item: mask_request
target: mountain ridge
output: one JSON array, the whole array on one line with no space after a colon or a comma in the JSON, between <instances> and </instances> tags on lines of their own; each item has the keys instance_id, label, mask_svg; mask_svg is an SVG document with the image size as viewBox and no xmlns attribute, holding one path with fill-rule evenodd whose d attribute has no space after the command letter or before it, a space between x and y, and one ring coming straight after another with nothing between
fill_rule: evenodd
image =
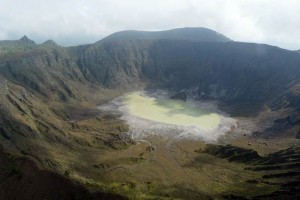
<instances>
[{"instance_id":1,"label":"mountain ridge","mask_svg":"<svg viewBox=\"0 0 300 200\"><path fill-rule=\"evenodd\" d=\"M56 172L66 178L72 178L96 190L105 190L113 193L119 190L129 195L128 191L137 191L136 183L130 182L108 185L100 185L104 177L109 180L110 174L106 175L107 171L143 163L147 159L147 155L158 152L151 146L135 157L118 158L105 162L98 158L110 152L117 156L137 143L125 134L128 130L128 124L112 113L102 113L94 107L129 91L143 88L150 89L163 89L175 92L185 92L189 98L197 100L209 100L218 101L222 110L231 115L243 118L258 117L261 112L266 115L274 112L275 118L267 118L263 123L272 124L268 128L255 132L246 144L247 148L255 148L253 142L256 138L273 137L285 138L295 141L299 134L300 122L300 56L295 52L268 45L228 41L224 39L211 41L197 40L175 36L170 40L159 35L154 38L142 33L140 38L133 39L132 32L124 39L118 34L92 44L64 48L50 41L40 45L29 45L26 49L24 44L14 43L13 48L0 54L0 146L11 153L19 156L32 157L45 169ZM4 163L5 167L19 174L19 169L12 168ZM16 187L23 182L13 176ZM267 183L257 183L260 191ZM29 38L22 38L25 43L33 44ZM199 191L188 190L188 194L198 194ZM236 191L244 190L244 185L239 185ZM146 187L151 189L152 183L146 182ZM232 169L242 170L241 166ZM267 145L260 142L264 149ZM181 191L180 185L175 191ZM0 186L3 181L0 175ZM182 163L184 167L190 164ZM124 170L123 174L131 170ZM161 192L153 194L161 195ZM199 172L199 168L194 168Z\"/></svg>"},{"instance_id":2,"label":"mountain ridge","mask_svg":"<svg viewBox=\"0 0 300 200\"><path fill-rule=\"evenodd\" d=\"M129 30L117 32L110 35L104 38L97 42L120 40L156 40L160 39L179 40L186 40L204 42L224 42L231 41L230 39L223 35L212 30L205 28L193 28L188 27L184 28L180 28L163 31L145 31Z\"/></svg>"}]
</instances>

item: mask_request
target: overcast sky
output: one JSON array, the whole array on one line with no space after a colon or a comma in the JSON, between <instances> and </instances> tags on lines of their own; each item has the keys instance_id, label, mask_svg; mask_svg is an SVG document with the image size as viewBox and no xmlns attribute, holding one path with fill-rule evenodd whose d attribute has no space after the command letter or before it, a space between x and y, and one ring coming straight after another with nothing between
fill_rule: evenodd
<instances>
[{"instance_id":1,"label":"overcast sky","mask_svg":"<svg viewBox=\"0 0 300 200\"><path fill-rule=\"evenodd\" d=\"M63 45L73 45L94 42L114 32L122 30L164 30L181 27L204 27L212 29L221 33L234 40L239 41L265 43L293 50L300 49L300 0L0 0L0 40L7 39L17 39L24 35L38 42L42 42L48 39L52 39Z\"/></svg>"}]
</instances>

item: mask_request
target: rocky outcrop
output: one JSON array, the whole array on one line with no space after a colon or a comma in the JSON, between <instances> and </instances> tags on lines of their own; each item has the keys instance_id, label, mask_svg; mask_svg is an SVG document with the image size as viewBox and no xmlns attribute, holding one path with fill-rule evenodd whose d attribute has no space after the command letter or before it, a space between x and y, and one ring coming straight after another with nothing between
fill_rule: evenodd
<instances>
[{"instance_id":1,"label":"rocky outcrop","mask_svg":"<svg viewBox=\"0 0 300 200\"><path fill-rule=\"evenodd\" d=\"M261 158L256 151L249 149L245 149L237 147L231 145L221 146L223 145L218 145L208 144L204 150L203 151L199 151L201 152L209 154L222 158L227 159L231 162L235 162L248 163L258 162Z\"/></svg>"},{"instance_id":2,"label":"rocky outcrop","mask_svg":"<svg viewBox=\"0 0 300 200\"><path fill-rule=\"evenodd\" d=\"M255 197L255 199L297 199L300 197L299 193L300 187L300 174L299 169L300 165L299 163L300 149L296 147L283 150L270 154L266 156L259 156L256 151L250 149L246 149L230 145L223 146L210 144L206 146L204 150L197 151L197 152L210 154L217 157L228 160L231 162L236 162L248 164L245 170L261 171L265 173L261 178L261 180L249 180L249 182L257 183L261 182L273 185L275 184L280 186L278 190L268 195L260 196Z\"/></svg>"},{"instance_id":3,"label":"rocky outcrop","mask_svg":"<svg viewBox=\"0 0 300 200\"><path fill-rule=\"evenodd\" d=\"M269 105L272 110L276 110L293 107L298 109L299 111L300 109L300 88L299 79L296 79L292 81L292 85L289 89L285 91L280 95L276 98L272 100L269 104Z\"/></svg>"},{"instance_id":4,"label":"rocky outcrop","mask_svg":"<svg viewBox=\"0 0 300 200\"><path fill-rule=\"evenodd\" d=\"M33 46L37 44L32 40L30 40L25 34L20 40L19 38L19 42L27 46Z\"/></svg>"},{"instance_id":5,"label":"rocky outcrop","mask_svg":"<svg viewBox=\"0 0 300 200\"><path fill-rule=\"evenodd\" d=\"M20 52L31 49L38 47L38 46L34 41L30 40L27 36L23 36L21 39L17 40L8 40L0 41L0 56L3 55L7 55L12 53L13 52Z\"/></svg>"}]
</instances>

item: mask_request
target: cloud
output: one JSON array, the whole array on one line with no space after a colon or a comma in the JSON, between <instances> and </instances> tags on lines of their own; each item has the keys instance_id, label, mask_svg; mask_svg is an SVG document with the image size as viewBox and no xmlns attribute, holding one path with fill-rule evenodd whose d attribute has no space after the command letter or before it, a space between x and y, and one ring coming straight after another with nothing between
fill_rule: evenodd
<instances>
[{"instance_id":1,"label":"cloud","mask_svg":"<svg viewBox=\"0 0 300 200\"><path fill-rule=\"evenodd\" d=\"M288 0L284 1L276 0L271 1L267 0L191 0L115 0L54 0L50 1L42 0L1 0L0 5L0 39L15 39L25 34L37 41L41 42L50 38L56 40L58 43L66 45L94 42L116 31L132 29L139 30L163 30L181 27L206 27L217 31L229 37L234 40L251 42L266 43L290 49L300 49L300 2L296 0Z\"/></svg>"}]
</instances>

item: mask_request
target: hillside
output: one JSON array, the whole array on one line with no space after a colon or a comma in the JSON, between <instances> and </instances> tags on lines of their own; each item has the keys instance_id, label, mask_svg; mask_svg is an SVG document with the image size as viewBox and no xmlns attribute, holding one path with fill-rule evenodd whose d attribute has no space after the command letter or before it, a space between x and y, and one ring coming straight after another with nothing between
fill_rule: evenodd
<instances>
[{"instance_id":1,"label":"hillside","mask_svg":"<svg viewBox=\"0 0 300 200\"><path fill-rule=\"evenodd\" d=\"M150 198L164 197L169 198L231 198L233 193L250 198L272 194L276 195L282 185L290 183L284 178L277 184L260 179L265 171L246 171L244 164L231 163L198 150L205 147L206 143L191 141L190 145L182 141L175 144L181 147L171 146L171 151L160 139L152 138L151 142L161 145L157 150L147 143L136 142L127 133L129 126L118 114L101 112L96 107L126 92L144 88L151 90L162 89L175 93L180 91L186 93L189 99L217 101L221 110L241 120L251 120L260 127L259 132L251 126L249 138L241 134L236 140L227 139L222 142L250 148L262 154L272 153L299 144L300 109L300 58L298 53L269 45L235 42L216 32L205 28L184 28L158 32L124 31L113 34L93 44L64 48L49 40L42 44L37 44L26 37L15 41L0 41L0 140L1 152L0 159L7 162L1 162L0 167L17 173L0 175L0 189L7 185L23 188L32 181L36 188L40 179L17 178L21 171L40 174L40 170L28 171L28 165L36 166L51 173L42 173L43 181L57 181L66 184L69 192L78 187L65 180L71 180L81 185L79 194L92 199L82 185L92 191L105 192L97 195L117 194L131 198L138 198L145 193ZM215 170L224 175L218 186L211 176ZM196 182L202 179L215 186L213 190ZM11 169L11 162L7 157L13 156L19 164ZM185 188L186 174L191 178L190 183ZM242 184L237 184L237 173L244 175L240 177ZM249 181L250 177L257 177L258 182ZM292 168L290 173L298 173L297 168ZM0 193L0 197L7 197L7 192ZM59 188L53 187L53 191L61 192ZM242 122L237 132L244 128ZM168 173L172 168L178 173ZM159 171L160 177L152 179ZM245 192L249 188L255 188L249 193ZM226 158L236 154L232 151ZM33 195L35 190L31 190L29 194ZM271 124L266 127L260 124Z\"/></svg>"},{"instance_id":2,"label":"hillside","mask_svg":"<svg viewBox=\"0 0 300 200\"><path fill-rule=\"evenodd\" d=\"M216 99L231 103L248 103L261 105L267 103L285 93L299 82L299 69L298 64L300 60L299 56L294 52L266 45L233 42L219 43L198 43L187 41L174 41L162 40L148 41L132 40L118 41L104 42L97 43L86 48L78 57L78 64L85 77L90 81L97 82L106 87L112 88L127 85L138 85L147 80L150 85L157 85L171 89L178 90L193 90L193 96L197 98Z\"/></svg>"},{"instance_id":3,"label":"hillside","mask_svg":"<svg viewBox=\"0 0 300 200\"><path fill-rule=\"evenodd\" d=\"M137 31L133 30L123 31L117 32L110 35L99 41L99 42L103 42L121 40L160 40L164 39L171 40L183 40L203 42L225 42L230 41L230 39L223 35L212 30L205 28L178 28L176 29L169 30L163 31Z\"/></svg>"},{"instance_id":4,"label":"hillside","mask_svg":"<svg viewBox=\"0 0 300 200\"><path fill-rule=\"evenodd\" d=\"M10 53L14 51L21 51L29 49L31 49L37 46L35 42L31 40L26 36L23 36L21 39L17 40L8 40L0 41L0 54Z\"/></svg>"}]
</instances>

